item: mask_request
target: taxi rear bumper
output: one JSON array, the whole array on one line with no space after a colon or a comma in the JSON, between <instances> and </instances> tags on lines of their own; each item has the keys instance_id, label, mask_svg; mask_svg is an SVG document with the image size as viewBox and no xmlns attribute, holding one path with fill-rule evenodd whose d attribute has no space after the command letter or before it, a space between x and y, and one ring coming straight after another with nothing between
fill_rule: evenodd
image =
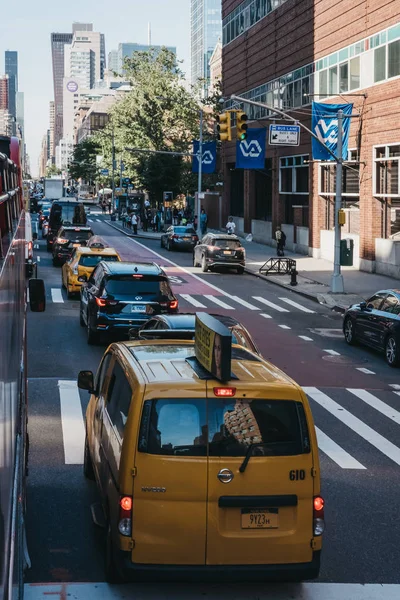
<instances>
[{"instance_id":1,"label":"taxi rear bumper","mask_svg":"<svg viewBox=\"0 0 400 600\"><path fill-rule=\"evenodd\" d=\"M132 563L130 552L118 551L114 559L124 579L128 580L132 579L145 581L149 578L156 577L157 581L194 581L192 580L215 582L221 581L238 582L253 581L262 582L297 582L315 579L319 576L321 551L314 551L312 561L307 563L283 564L243 565L148 565Z\"/></svg>"}]
</instances>

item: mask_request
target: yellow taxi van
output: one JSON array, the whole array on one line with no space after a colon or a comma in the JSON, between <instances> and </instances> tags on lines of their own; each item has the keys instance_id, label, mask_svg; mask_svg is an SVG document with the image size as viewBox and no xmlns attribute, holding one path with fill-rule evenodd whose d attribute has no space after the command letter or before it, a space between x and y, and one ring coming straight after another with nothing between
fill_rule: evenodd
<instances>
[{"instance_id":1,"label":"yellow taxi van","mask_svg":"<svg viewBox=\"0 0 400 600\"><path fill-rule=\"evenodd\" d=\"M74 294L79 292L83 282L87 281L94 269L100 261L111 262L119 262L123 260L115 249L110 247L106 247L103 243L98 242L84 247L75 247L69 260L62 266L62 284L67 291L68 299Z\"/></svg>"},{"instance_id":2,"label":"yellow taxi van","mask_svg":"<svg viewBox=\"0 0 400 600\"><path fill-rule=\"evenodd\" d=\"M230 580L306 580L318 577L324 525L324 503L320 488L320 468L316 435L308 400L301 387L269 362L232 342L231 332L219 321L205 313L197 313L195 341L171 340L121 342L110 345L101 361L96 377L89 371L79 372L78 386L92 393L86 413L84 474L96 480L101 499L97 509L102 515L95 517L96 509L92 506L94 521L106 527L105 575L109 582L150 577L153 573L163 580L192 578L213 579L228 576Z\"/></svg>"}]
</instances>

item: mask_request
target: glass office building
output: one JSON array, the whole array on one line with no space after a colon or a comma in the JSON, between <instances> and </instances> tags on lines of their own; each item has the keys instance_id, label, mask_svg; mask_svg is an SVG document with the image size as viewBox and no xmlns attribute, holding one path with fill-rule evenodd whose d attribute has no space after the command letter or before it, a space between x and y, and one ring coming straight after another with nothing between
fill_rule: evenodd
<instances>
[{"instance_id":1,"label":"glass office building","mask_svg":"<svg viewBox=\"0 0 400 600\"><path fill-rule=\"evenodd\" d=\"M210 76L209 62L218 41L221 37L222 32L221 9L221 0L191 0L191 79L192 85L197 85L200 79L201 83L201 95L206 97L208 89Z\"/></svg>"}]
</instances>

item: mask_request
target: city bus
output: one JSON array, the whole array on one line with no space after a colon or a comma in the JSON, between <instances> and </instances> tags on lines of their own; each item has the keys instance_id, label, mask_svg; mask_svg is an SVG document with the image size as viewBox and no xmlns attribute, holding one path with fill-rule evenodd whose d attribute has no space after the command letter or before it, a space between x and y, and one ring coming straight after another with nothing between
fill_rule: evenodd
<instances>
[{"instance_id":1,"label":"city bus","mask_svg":"<svg viewBox=\"0 0 400 600\"><path fill-rule=\"evenodd\" d=\"M26 544L24 521L25 495L25 482L28 450L27 421L26 317L27 295L26 277L30 275L31 268L27 269L27 263L33 267L32 236L30 217L26 204L27 196L23 186L23 175L20 160L20 139L13 137L0 136L0 345L0 598L9 599L23 597L23 575L25 567L29 566L29 557ZM45 309L44 285L42 280L30 279L29 284L31 311L41 311Z\"/></svg>"}]
</instances>

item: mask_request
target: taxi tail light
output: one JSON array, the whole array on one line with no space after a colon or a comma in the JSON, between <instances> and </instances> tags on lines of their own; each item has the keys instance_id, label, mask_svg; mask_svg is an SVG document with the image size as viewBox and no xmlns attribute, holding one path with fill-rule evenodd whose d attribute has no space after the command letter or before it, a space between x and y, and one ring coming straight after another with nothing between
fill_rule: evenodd
<instances>
[{"instance_id":1,"label":"taxi tail light","mask_svg":"<svg viewBox=\"0 0 400 600\"><path fill-rule=\"evenodd\" d=\"M176 310L178 307L178 300L173 300L175 301L169 301L169 309Z\"/></svg>"},{"instance_id":2,"label":"taxi tail light","mask_svg":"<svg viewBox=\"0 0 400 600\"><path fill-rule=\"evenodd\" d=\"M175 234L174 233L171 237L173 238L171 239L178 239L179 237L179 235Z\"/></svg>"},{"instance_id":3,"label":"taxi tail light","mask_svg":"<svg viewBox=\"0 0 400 600\"><path fill-rule=\"evenodd\" d=\"M215 396L220 397L232 397L234 396L236 392L236 388L232 387L214 387L213 390Z\"/></svg>"},{"instance_id":4,"label":"taxi tail light","mask_svg":"<svg viewBox=\"0 0 400 600\"><path fill-rule=\"evenodd\" d=\"M57 243L60 244L64 244L68 242L69 240L65 238L58 237L56 240Z\"/></svg>"},{"instance_id":5,"label":"taxi tail light","mask_svg":"<svg viewBox=\"0 0 400 600\"><path fill-rule=\"evenodd\" d=\"M129 537L132 532L132 514L133 500L131 496L121 496L119 503L119 513L118 530L121 535Z\"/></svg>"},{"instance_id":6,"label":"taxi tail light","mask_svg":"<svg viewBox=\"0 0 400 600\"><path fill-rule=\"evenodd\" d=\"M314 536L319 536L323 534L325 527L324 512L324 508L325 504L324 499L320 496L315 496L313 500L313 522Z\"/></svg>"}]
</instances>

